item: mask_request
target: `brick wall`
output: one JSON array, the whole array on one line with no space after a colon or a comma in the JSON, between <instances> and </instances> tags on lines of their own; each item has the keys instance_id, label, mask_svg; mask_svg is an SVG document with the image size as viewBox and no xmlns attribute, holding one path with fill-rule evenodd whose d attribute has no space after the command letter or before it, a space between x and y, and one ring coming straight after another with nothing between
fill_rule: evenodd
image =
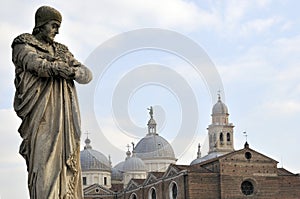
<instances>
[{"instance_id":1,"label":"brick wall","mask_svg":"<svg viewBox=\"0 0 300 199\"><path fill-rule=\"evenodd\" d=\"M220 181L219 174L215 173L204 173L190 172L188 176L188 187L189 191L188 194L190 199L215 199L220 198Z\"/></svg>"}]
</instances>

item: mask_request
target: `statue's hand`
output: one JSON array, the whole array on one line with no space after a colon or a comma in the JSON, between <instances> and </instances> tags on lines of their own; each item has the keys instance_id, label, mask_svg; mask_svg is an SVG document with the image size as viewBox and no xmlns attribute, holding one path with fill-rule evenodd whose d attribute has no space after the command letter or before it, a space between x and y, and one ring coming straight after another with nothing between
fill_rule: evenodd
<instances>
[{"instance_id":1,"label":"statue's hand","mask_svg":"<svg viewBox=\"0 0 300 199\"><path fill-rule=\"evenodd\" d=\"M72 67L78 67L82 64L81 63L74 59L71 59L69 62L69 66Z\"/></svg>"},{"instance_id":2,"label":"statue's hand","mask_svg":"<svg viewBox=\"0 0 300 199\"><path fill-rule=\"evenodd\" d=\"M68 64L62 63L60 64L58 64L57 67L57 71L59 76L65 79L74 79L75 75L75 71L76 72L74 68L67 65Z\"/></svg>"}]
</instances>

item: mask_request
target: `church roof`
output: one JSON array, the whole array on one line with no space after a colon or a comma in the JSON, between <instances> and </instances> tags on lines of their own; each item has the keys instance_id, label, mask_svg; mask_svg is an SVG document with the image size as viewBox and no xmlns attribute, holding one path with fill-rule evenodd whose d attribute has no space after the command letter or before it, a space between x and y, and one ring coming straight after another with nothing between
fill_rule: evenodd
<instances>
[{"instance_id":1,"label":"church roof","mask_svg":"<svg viewBox=\"0 0 300 199\"><path fill-rule=\"evenodd\" d=\"M155 176L157 179L161 178L164 174L164 172L157 172L151 171L153 172L149 172L149 176L151 174Z\"/></svg>"},{"instance_id":2,"label":"church roof","mask_svg":"<svg viewBox=\"0 0 300 199\"><path fill-rule=\"evenodd\" d=\"M292 176L296 175L297 177L297 174L295 174L283 168L279 168L277 169L278 171L278 175L283 176Z\"/></svg>"},{"instance_id":3,"label":"church roof","mask_svg":"<svg viewBox=\"0 0 300 199\"><path fill-rule=\"evenodd\" d=\"M175 156L174 151L171 145L162 137L157 134L148 134L138 142L135 149L136 153L136 156L140 157L142 159L158 159L156 158L163 159L175 159Z\"/></svg>"},{"instance_id":4,"label":"church roof","mask_svg":"<svg viewBox=\"0 0 300 199\"><path fill-rule=\"evenodd\" d=\"M97 184L93 184L83 189L84 196L87 197L91 197L97 194L104 196L104 195L107 196L113 196L115 194L114 191L107 188L96 183Z\"/></svg>"},{"instance_id":5,"label":"church roof","mask_svg":"<svg viewBox=\"0 0 300 199\"><path fill-rule=\"evenodd\" d=\"M225 154L223 153L217 152L214 152L210 153L202 157L197 158L190 163L190 165L198 164L199 163L212 159L219 157Z\"/></svg>"},{"instance_id":6,"label":"church roof","mask_svg":"<svg viewBox=\"0 0 300 199\"><path fill-rule=\"evenodd\" d=\"M112 188L111 186L110 190L115 192L119 192L123 191L124 186L123 183L119 183L121 184L112 184Z\"/></svg>"},{"instance_id":7,"label":"church roof","mask_svg":"<svg viewBox=\"0 0 300 199\"><path fill-rule=\"evenodd\" d=\"M96 170L105 171L111 171L111 168L110 163L107 157L100 152L92 149L90 142L91 142L89 138L88 137L85 141L86 144L83 151L80 152L80 159L81 167L82 171Z\"/></svg>"},{"instance_id":8,"label":"church roof","mask_svg":"<svg viewBox=\"0 0 300 199\"><path fill-rule=\"evenodd\" d=\"M223 155L206 160L199 163L198 164L202 165L217 161L220 161L224 159L226 160L228 158L241 153L248 152L252 152L252 153L262 157L263 158L267 161L268 161L272 162L276 164L279 162L269 157L254 150L250 148L248 143L246 143L244 148L242 149L227 153Z\"/></svg>"}]
</instances>

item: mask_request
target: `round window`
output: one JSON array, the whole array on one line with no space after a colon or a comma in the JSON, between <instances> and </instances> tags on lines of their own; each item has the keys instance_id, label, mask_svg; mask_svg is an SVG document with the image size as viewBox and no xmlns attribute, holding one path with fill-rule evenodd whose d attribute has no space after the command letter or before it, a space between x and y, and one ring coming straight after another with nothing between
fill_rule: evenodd
<instances>
[{"instance_id":1,"label":"round window","mask_svg":"<svg viewBox=\"0 0 300 199\"><path fill-rule=\"evenodd\" d=\"M243 194L246 195L252 195L254 192L254 187L252 183L253 182L251 182L247 180L245 181L243 181L241 185L241 189Z\"/></svg>"},{"instance_id":2,"label":"round window","mask_svg":"<svg viewBox=\"0 0 300 199\"><path fill-rule=\"evenodd\" d=\"M245 154L245 158L249 160L251 159L252 155L250 152L246 152Z\"/></svg>"}]
</instances>

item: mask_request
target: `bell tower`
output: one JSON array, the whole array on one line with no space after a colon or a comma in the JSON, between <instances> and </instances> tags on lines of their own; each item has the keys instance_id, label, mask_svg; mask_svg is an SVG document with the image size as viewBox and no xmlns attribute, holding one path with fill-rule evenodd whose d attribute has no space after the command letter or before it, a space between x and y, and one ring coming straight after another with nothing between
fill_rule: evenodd
<instances>
[{"instance_id":1,"label":"bell tower","mask_svg":"<svg viewBox=\"0 0 300 199\"><path fill-rule=\"evenodd\" d=\"M222 154L228 153L234 151L233 132L234 125L231 123L229 123L229 115L227 106L222 102L220 94L218 94L218 99L217 103L213 106L212 113L212 123L208 126L209 144L209 154L212 153L216 152Z\"/></svg>"}]
</instances>

